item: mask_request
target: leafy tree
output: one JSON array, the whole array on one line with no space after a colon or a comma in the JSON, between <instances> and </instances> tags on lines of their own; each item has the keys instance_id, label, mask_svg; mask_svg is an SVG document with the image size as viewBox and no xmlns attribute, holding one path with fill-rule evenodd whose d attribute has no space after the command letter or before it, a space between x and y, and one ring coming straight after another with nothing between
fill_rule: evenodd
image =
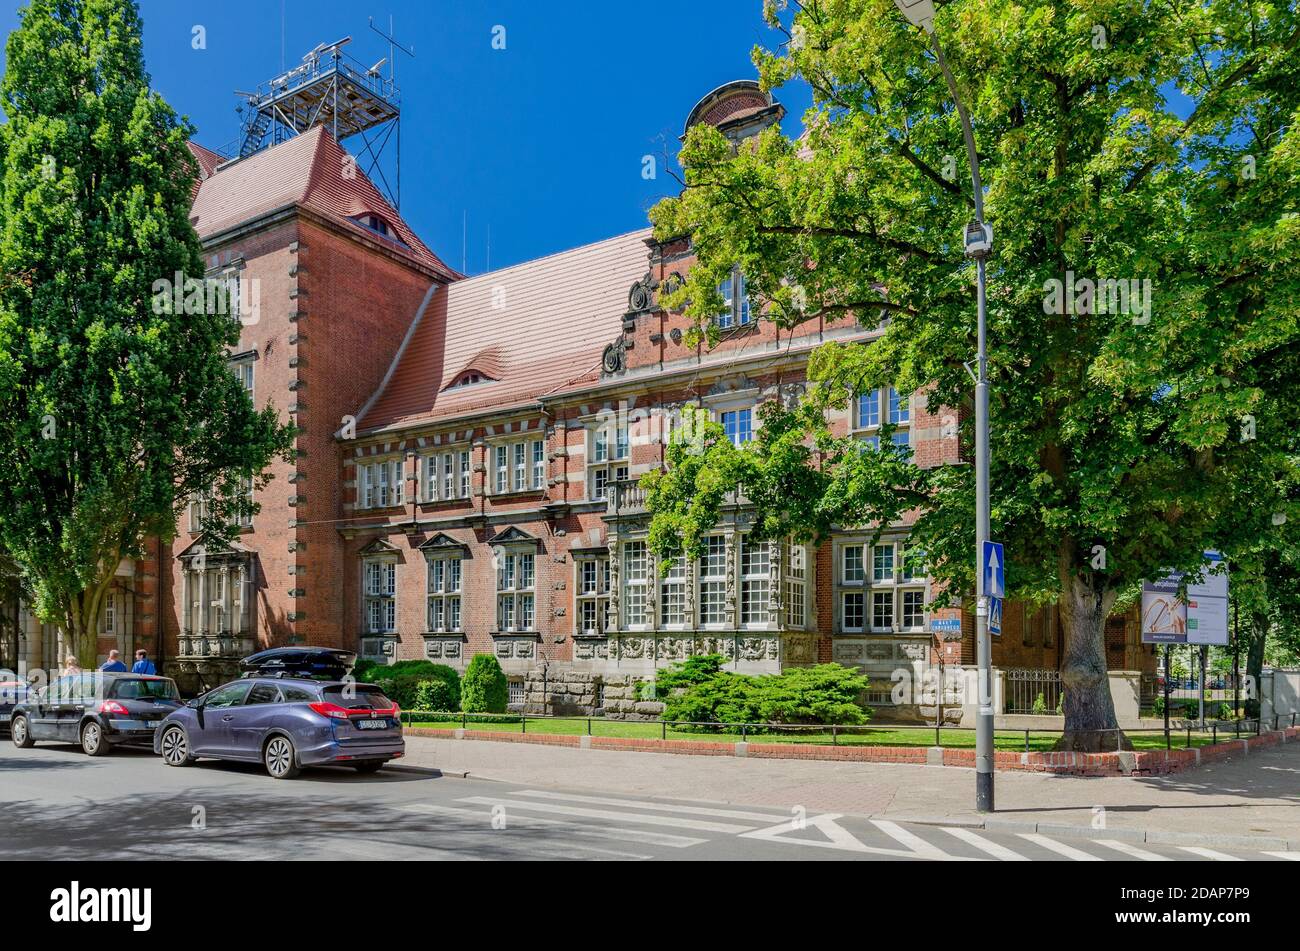
<instances>
[{"instance_id":1,"label":"leafy tree","mask_svg":"<svg viewBox=\"0 0 1300 951\"><path fill-rule=\"evenodd\" d=\"M508 700L508 680L495 656L488 654L476 654L471 660L461 681L461 708L467 713L505 713Z\"/></svg>"},{"instance_id":2,"label":"leafy tree","mask_svg":"<svg viewBox=\"0 0 1300 951\"><path fill-rule=\"evenodd\" d=\"M1240 550L1268 542L1274 513L1295 512L1296 463L1286 439L1300 421L1300 122L1300 19L1293 3L1179 0L1156 6L1131 0L955 0L939 7L934 27L973 119L995 243L989 269L993 537L1006 542L1011 595L1059 605L1063 628L1064 749L1097 749L1116 721L1106 677L1104 620L1146 577L1200 569L1203 549ZM713 339L709 316L721 308L716 286L738 264L764 318L785 326L849 315L884 332L871 345L826 345L810 361L808 394L797 408L765 407L759 438L737 450L707 426L698 441L668 448L669 470L646 476L655 553L696 555L726 493L743 484L765 534L822 537L836 524L886 526L917 510L914 538L948 599L974 592L974 473L968 464L919 469L883 432L879 451L834 434L828 417L859 392L890 384L952 410L969 461L974 430L967 362L975 352L974 275L959 238L973 211L959 121L928 40L907 25L889 0L794 0L765 5L766 21L791 41L753 55L764 88L803 80L815 97L797 141L772 128L738 148L707 124L692 127L682 148L683 190L651 211L659 239L689 237L699 258L686 284L664 301L696 318L696 338ZM1124 281L1104 294L1074 298L1059 292L1075 279Z\"/></svg>"},{"instance_id":3,"label":"leafy tree","mask_svg":"<svg viewBox=\"0 0 1300 951\"><path fill-rule=\"evenodd\" d=\"M171 295L157 295L158 282L204 279L202 248L188 217L196 170L185 143L192 130L150 87L142 56L140 17L133 0L31 0L8 39L0 102L8 120L0 129L0 539L30 583L36 613L60 625L84 667L95 662L95 623L118 561L141 556L144 538L174 536L177 519L190 496L212 490L206 527L215 543L225 536L234 516L251 510L246 484L265 485L264 467L278 454L288 455L294 433L268 408L258 413L226 363L227 351L238 343L239 325L201 284L178 309Z\"/></svg>"}]
</instances>

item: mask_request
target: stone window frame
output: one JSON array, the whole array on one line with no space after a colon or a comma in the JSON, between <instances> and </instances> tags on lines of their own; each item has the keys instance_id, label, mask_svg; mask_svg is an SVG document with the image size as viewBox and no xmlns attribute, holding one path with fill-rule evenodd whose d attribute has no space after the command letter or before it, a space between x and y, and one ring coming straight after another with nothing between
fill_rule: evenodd
<instances>
[{"instance_id":1,"label":"stone window frame","mask_svg":"<svg viewBox=\"0 0 1300 951\"><path fill-rule=\"evenodd\" d=\"M396 553L382 553L362 557L362 625L366 635L372 637L392 634L397 631L396 606L396 580L397 558ZM380 627L374 624L376 607L379 612ZM372 579L378 583L372 585Z\"/></svg>"},{"instance_id":2,"label":"stone window frame","mask_svg":"<svg viewBox=\"0 0 1300 951\"><path fill-rule=\"evenodd\" d=\"M915 407L911 396L903 394L890 384L852 395L850 411L850 431L855 437L876 449L880 449L880 431L886 425L892 427L892 440L895 445L904 445L914 452L916 447L912 444L912 415ZM862 419L862 401L872 395L875 400L874 422L864 423Z\"/></svg>"},{"instance_id":3,"label":"stone window frame","mask_svg":"<svg viewBox=\"0 0 1300 951\"><path fill-rule=\"evenodd\" d=\"M714 322L720 330L734 330L750 326L754 323L754 300L748 292L748 282L739 265L733 266L728 277L718 285L717 289L723 300L724 309L714 316Z\"/></svg>"},{"instance_id":4,"label":"stone window frame","mask_svg":"<svg viewBox=\"0 0 1300 951\"><path fill-rule=\"evenodd\" d=\"M598 419L585 425L585 457L586 461L585 488L587 501L607 501L612 483L629 481L631 469L631 442L630 421L622 420L613 424L613 440L610 439L610 425L607 419Z\"/></svg>"},{"instance_id":5,"label":"stone window frame","mask_svg":"<svg viewBox=\"0 0 1300 951\"><path fill-rule=\"evenodd\" d=\"M369 510L399 507L406 503L406 486L405 455L389 453L382 456L368 457L356 462L356 478L357 508ZM382 475L387 478L377 478Z\"/></svg>"},{"instance_id":6,"label":"stone window frame","mask_svg":"<svg viewBox=\"0 0 1300 951\"><path fill-rule=\"evenodd\" d=\"M809 599L812 577L812 560L811 553L807 545L787 541L780 546L782 556L785 560L781 574L781 583L784 589L782 593L782 605L785 616L782 620L784 629L791 630L807 630L811 613ZM792 606L798 604L800 619L796 622L792 620Z\"/></svg>"},{"instance_id":7,"label":"stone window frame","mask_svg":"<svg viewBox=\"0 0 1300 951\"><path fill-rule=\"evenodd\" d=\"M419 498L422 503L427 504L440 502L463 501L471 498L472 454L469 444L455 444L421 452L419 456ZM449 475L451 480L451 492L447 492ZM449 460L451 464L450 472L447 467Z\"/></svg>"},{"instance_id":8,"label":"stone window frame","mask_svg":"<svg viewBox=\"0 0 1300 951\"><path fill-rule=\"evenodd\" d=\"M696 561L696 566L693 572L697 596L697 608L693 619L700 630L729 630L728 606L727 601L729 546L727 535L723 533L714 533L707 536L705 554ZM721 599L715 603L720 604L721 621L705 621L706 600L704 584L718 587ZM719 562L721 567L721 571L705 573L706 567L712 569ZM714 552L716 546L718 551Z\"/></svg>"},{"instance_id":9,"label":"stone window frame","mask_svg":"<svg viewBox=\"0 0 1300 951\"><path fill-rule=\"evenodd\" d=\"M539 563L538 552L535 543L504 545L495 565L496 588L494 593L495 617L494 632L504 634L534 634L538 632L537 615L537 579ZM520 624L525 605L530 605L531 623L525 626ZM524 574L523 567L526 563L529 567L529 585L520 584ZM509 603L509 624L503 623L507 613L502 609Z\"/></svg>"},{"instance_id":10,"label":"stone window frame","mask_svg":"<svg viewBox=\"0 0 1300 951\"><path fill-rule=\"evenodd\" d=\"M690 589L694 573L685 555L678 555L667 575L656 578L659 588L657 602L659 613L655 629L663 631L677 631L688 630L693 622L692 611L693 594ZM670 598L680 603L680 621L674 622L667 621Z\"/></svg>"},{"instance_id":11,"label":"stone window frame","mask_svg":"<svg viewBox=\"0 0 1300 951\"><path fill-rule=\"evenodd\" d=\"M916 553L910 553L906 535L888 534L873 542L868 535L846 535L836 539L833 547L836 629L841 633L884 635L924 634L929 619L930 590L923 564L915 563ZM922 603L919 624L903 625L907 595L920 592ZM888 577L878 578L877 549L889 549L891 562ZM876 607L881 594L889 597L889 625L878 624ZM858 612L849 610L849 604L859 599L862 604L862 625L849 624L849 618ZM862 577L856 577L857 558L861 558Z\"/></svg>"},{"instance_id":12,"label":"stone window frame","mask_svg":"<svg viewBox=\"0 0 1300 951\"><path fill-rule=\"evenodd\" d=\"M745 630L769 631L778 629L777 621L771 610L773 587L778 571L773 571L773 542L766 540L750 542L752 533L740 533L737 538L738 556L738 578L737 628ZM755 558L761 559L762 571L751 571ZM747 616L756 613L765 620L746 620ZM762 603L755 607L748 602L760 598ZM751 547L761 549L757 554L750 552ZM747 589L752 587L755 593L751 595ZM775 557L780 558L779 546Z\"/></svg>"},{"instance_id":13,"label":"stone window frame","mask_svg":"<svg viewBox=\"0 0 1300 951\"><path fill-rule=\"evenodd\" d=\"M464 555L460 550L446 550L438 552L425 552L426 564L426 597L425 634L463 634L464 620ZM442 622L440 626L435 626L432 622L435 601L439 606L439 616ZM454 603L457 623L453 626L448 626L449 609ZM441 569L441 587L434 589L435 565ZM449 587L449 579L455 575L455 588Z\"/></svg>"},{"instance_id":14,"label":"stone window frame","mask_svg":"<svg viewBox=\"0 0 1300 951\"><path fill-rule=\"evenodd\" d=\"M574 630L580 636L599 636L605 634L610 598L611 569L607 550L574 553L575 575L575 611ZM586 605L592 605L595 613L595 627L587 627L585 623ZM594 577L594 588L588 590L586 576L589 565Z\"/></svg>"},{"instance_id":15,"label":"stone window frame","mask_svg":"<svg viewBox=\"0 0 1300 951\"><path fill-rule=\"evenodd\" d=\"M649 631L654 629L654 618L652 612L651 587L656 581L648 544L645 539L630 539L621 544L619 554L620 562L620 603L622 614L619 629L627 631ZM629 607L633 590L640 592L640 621L633 623L630 619ZM632 564L628 555L634 550L639 550L639 577L633 579L630 569Z\"/></svg>"},{"instance_id":16,"label":"stone window frame","mask_svg":"<svg viewBox=\"0 0 1300 951\"><path fill-rule=\"evenodd\" d=\"M541 430L521 434L517 433L488 442L487 451L488 460L486 485L490 488L489 495L500 496L546 491L546 437ZM541 443L541 467L536 464L537 443ZM523 484L521 488L518 477L521 470L523 474ZM501 479L504 474L504 486Z\"/></svg>"}]
</instances>

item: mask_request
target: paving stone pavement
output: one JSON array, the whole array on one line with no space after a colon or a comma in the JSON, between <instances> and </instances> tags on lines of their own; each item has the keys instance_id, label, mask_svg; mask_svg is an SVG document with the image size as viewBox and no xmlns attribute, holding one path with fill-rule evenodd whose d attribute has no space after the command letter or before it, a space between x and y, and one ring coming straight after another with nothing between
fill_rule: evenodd
<instances>
[{"instance_id":1,"label":"paving stone pavement","mask_svg":"<svg viewBox=\"0 0 1300 951\"><path fill-rule=\"evenodd\" d=\"M408 736L406 764L535 786L755 805L789 806L890 819L999 827L1015 831L1062 832L1094 837L1113 833L1138 840L1210 845L1250 844L1281 849L1300 849L1300 743L1291 743L1169 776L1144 778L1089 778L1003 771L997 775L997 813L986 820L973 811L974 771L952 767L731 758L614 751Z\"/></svg>"}]
</instances>

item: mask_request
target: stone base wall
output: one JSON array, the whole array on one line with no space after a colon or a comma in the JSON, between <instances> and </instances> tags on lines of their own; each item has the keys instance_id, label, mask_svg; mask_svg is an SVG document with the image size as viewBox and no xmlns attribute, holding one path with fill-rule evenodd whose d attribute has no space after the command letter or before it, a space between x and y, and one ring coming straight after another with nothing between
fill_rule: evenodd
<instances>
[{"instance_id":1,"label":"stone base wall","mask_svg":"<svg viewBox=\"0 0 1300 951\"><path fill-rule=\"evenodd\" d=\"M607 719L636 720L656 719L663 713L663 703L639 700L639 687L643 678L625 674L603 674L557 666L543 667L539 666L525 674L524 701L521 710L524 714L562 716L603 716Z\"/></svg>"}]
</instances>

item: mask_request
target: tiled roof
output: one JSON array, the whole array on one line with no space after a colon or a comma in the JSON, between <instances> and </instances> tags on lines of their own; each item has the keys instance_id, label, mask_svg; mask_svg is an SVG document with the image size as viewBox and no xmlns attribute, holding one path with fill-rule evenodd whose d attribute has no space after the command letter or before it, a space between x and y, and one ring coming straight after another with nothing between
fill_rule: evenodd
<instances>
[{"instance_id":1,"label":"tiled roof","mask_svg":"<svg viewBox=\"0 0 1300 951\"><path fill-rule=\"evenodd\" d=\"M318 127L246 158L206 168L216 153L191 145L204 177L192 206L191 219L201 238L206 238L292 204L307 208L347 228L351 228L437 271L446 281L460 276L425 246L352 159L324 128ZM387 223L392 238L382 236L353 219L366 214L376 215Z\"/></svg>"},{"instance_id":2,"label":"tiled roof","mask_svg":"<svg viewBox=\"0 0 1300 951\"><path fill-rule=\"evenodd\" d=\"M529 404L576 381L596 375L604 348L618 338L632 285L649 270L646 229L451 284L438 290L399 356L387 382L358 420L358 429L371 430L414 426L490 409L503 410ZM476 369L497 379L450 389L444 389L467 369Z\"/></svg>"}]
</instances>

